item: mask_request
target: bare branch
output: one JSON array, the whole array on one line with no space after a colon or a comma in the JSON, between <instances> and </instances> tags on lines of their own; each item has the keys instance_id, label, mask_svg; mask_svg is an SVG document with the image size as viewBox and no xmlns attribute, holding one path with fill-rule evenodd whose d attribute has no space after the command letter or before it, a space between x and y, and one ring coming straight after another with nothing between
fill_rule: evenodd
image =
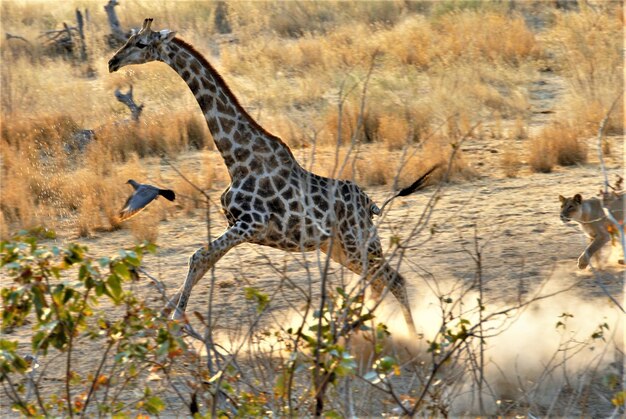
<instances>
[{"instance_id":1,"label":"bare branch","mask_svg":"<svg viewBox=\"0 0 626 419\"><path fill-rule=\"evenodd\" d=\"M32 44L30 41L23 37L18 35L14 35L7 32L5 32L6 41L7 40L16 39L25 42L30 46L32 46Z\"/></svg>"},{"instance_id":2,"label":"bare branch","mask_svg":"<svg viewBox=\"0 0 626 419\"><path fill-rule=\"evenodd\" d=\"M142 111L144 107L144 104L138 105L136 104L133 98L133 87L131 84L127 93L123 93L118 89L116 89L114 94L118 101L126 105L130 109L132 116L133 121L138 122Z\"/></svg>"}]
</instances>

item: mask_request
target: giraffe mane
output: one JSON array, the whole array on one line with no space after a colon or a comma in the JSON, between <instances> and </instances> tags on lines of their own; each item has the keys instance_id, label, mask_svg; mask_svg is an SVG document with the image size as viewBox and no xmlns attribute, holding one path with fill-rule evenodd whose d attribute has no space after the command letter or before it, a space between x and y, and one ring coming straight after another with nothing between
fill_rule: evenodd
<instances>
[{"instance_id":1,"label":"giraffe mane","mask_svg":"<svg viewBox=\"0 0 626 419\"><path fill-rule=\"evenodd\" d=\"M258 129L262 134L269 137L285 147L292 158L296 159L289 146L280 138L269 132L256 121L245 109L239 102L236 95L232 91L221 75L208 61L205 57L190 44L180 38L176 37L170 41L181 47L199 61L202 66L204 66L210 70L214 76L216 82L220 84L224 90L232 99L235 107L247 118L254 128Z\"/></svg>"}]
</instances>

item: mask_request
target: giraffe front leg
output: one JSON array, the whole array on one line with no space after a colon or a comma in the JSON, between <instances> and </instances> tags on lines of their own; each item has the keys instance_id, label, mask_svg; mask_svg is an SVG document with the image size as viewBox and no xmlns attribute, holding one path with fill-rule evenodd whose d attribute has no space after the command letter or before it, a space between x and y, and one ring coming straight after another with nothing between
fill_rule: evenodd
<instances>
[{"instance_id":1,"label":"giraffe front leg","mask_svg":"<svg viewBox=\"0 0 626 419\"><path fill-rule=\"evenodd\" d=\"M176 307L172 315L172 319L178 320L183 318L192 289L211 267L233 247L249 240L264 229L264 224L258 223L252 224L240 221L237 221L234 225L230 227L219 237L207 245L197 250L191 257L189 261L189 267L186 279L181 289L168 304L168 308L174 305L171 303L177 300Z\"/></svg>"}]
</instances>

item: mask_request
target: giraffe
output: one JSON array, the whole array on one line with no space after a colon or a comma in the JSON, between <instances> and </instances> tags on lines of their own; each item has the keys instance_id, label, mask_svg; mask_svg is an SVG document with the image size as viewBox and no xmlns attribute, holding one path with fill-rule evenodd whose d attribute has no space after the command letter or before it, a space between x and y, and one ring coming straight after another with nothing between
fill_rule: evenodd
<instances>
[{"instance_id":1,"label":"giraffe","mask_svg":"<svg viewBox=\"0 0 626 419\"><path fill-rule=\"evenodd\" d=\"M231 183L221 196L221 204L229 225L222 235L196 251L190 258L187 276L181 289L169 304L173 310L172 319L183 318L192 289L211 267L233 247L246 242L273 247L287 251L310 251L319 249L358 275L363 275L371 285L372 296L377 299L385 291L390 291L400 304L406 322L413 335L417 333L412 317L404 278L384 260L382 248L372 218L381 211L367 195L353 182L317 176L301 167L287 145L263 128L246 112L221 76L200 53L170 30L152 31L150 27L153 19L145 19L140 31L131 35L126 44L117 51L108 63L110 73L127 65L158 61L168 64L186 83L198 102L215 143L226 165ZM414 189L421 187L425 175L413 185Z\"/></svg>"}]
</instances>

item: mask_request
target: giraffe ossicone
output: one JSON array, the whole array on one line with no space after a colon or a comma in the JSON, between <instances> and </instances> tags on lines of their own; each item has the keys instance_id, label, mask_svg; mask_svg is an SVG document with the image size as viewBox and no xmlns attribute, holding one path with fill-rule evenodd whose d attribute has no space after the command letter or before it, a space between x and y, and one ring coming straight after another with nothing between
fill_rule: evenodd
<instances>
[{"instance_id":1,"label":"giraffe ossicone","mask_svg":"<svg viewBox=\"0 0 626 419\"><path fill-rule=\"evenodd\" d=\"M234 246L246 242L269 246L288 251L306 251L321 249L332 258L369 281L374 295L378 295L388 289L398 301L411 332L417 334L412 317L404 278L383 259L383 252L372 218L377 207L354 182L322 177L307 171L299 165L288 146L264 129L245 111L220 75L198 51L168 30L154 31L150 29L153 19L146 19L140 31L132 35L109 61L109 71L114 72L127 65L158 61L168 64L187 84L198 102L217 147L223 158L232 181L221 197L221 203L229 225L225 232L207 246L200 248L190 257L188 274L179 295L172 300L173 318L182 318L193 287L216 262Z\"/></svg>"}]
</instances>

